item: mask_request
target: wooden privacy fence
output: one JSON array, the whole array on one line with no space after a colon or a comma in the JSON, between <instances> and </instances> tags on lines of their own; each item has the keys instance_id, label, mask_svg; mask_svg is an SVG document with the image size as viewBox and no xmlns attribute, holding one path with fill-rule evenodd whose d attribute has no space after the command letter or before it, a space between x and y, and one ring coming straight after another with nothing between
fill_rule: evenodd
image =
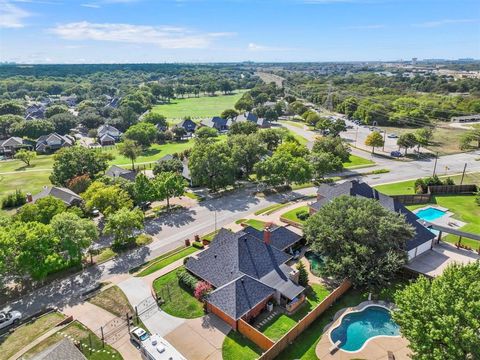
<instances>
[{"instance_id":1,"label":"wooden privacy fence","mask_svg":"<svg viewBox=\"0 0 480 360\"><path fill-rule=\"evenodd\" d=\"M396 195L390 196L394 199L398 201L402 204L404 205L408 205L425 204L430 202L431 200L432 195L430 194L409 194L407 195Z\"/></svg>"},{"instance_id":2,"label":"wooden privacy fence","mask_svg":"<svg viewBox=\"0 0 480 360\"><path fill-rule=\"evenodd\" d=\"M237 323L237 331L238 331L247 338L249 339L257 345L263 350L267 350L273 346L274 342L262 333L250 325L241 318Z\"/></svg>"},{"instance_id":3,"label":"wooden privacy fence","mask_svg":"<svg viewBox=\"0 0 480 360\"><path fill-rule=\"evenodd\" d=\"M433 186L428 186L428 193L433 195L438 194L471 194L476 192L477 190L477 186L475 185L437 185Z\"/></svg>"},{"instance_id":4,"label":"wooden privacy fence","mask_svg":"<svg viewBox=\"0 0 480 360\"><path fill-rule=\"evenodd\" d=\"M272 360L280 354L284 350L304 331L323 313L340 297L348 290L349 290L352 284L349 280L344 280L340 285L319 304L301 320L279 340L264 353L259 358L259 360Z\"/></svg>"}]
</instances>

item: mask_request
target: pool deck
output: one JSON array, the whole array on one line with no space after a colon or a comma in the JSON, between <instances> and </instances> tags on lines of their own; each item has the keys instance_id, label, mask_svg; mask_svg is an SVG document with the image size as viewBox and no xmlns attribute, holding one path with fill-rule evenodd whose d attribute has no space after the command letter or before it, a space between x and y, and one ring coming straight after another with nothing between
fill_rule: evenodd
<instances>
[{"instance_id":1,"label":"pool deck","mask_svg":"<svg viewBox=\"0 0 480 360\"><path fill-rule=\"evenodd\" d=\"M420 211L425 210L429 208L432 208L445 212L445 215L433 220L428 220L430 223L437 224L441 226L444 226L458 229L462 227L467 224L459 220L453 218L454 213L450 211L447 208L436 205L429 205L424 207L416 209L414 212L416 214Z\"/></svg>"},{"instance_id":2,"label":"pool deck","mask_svg":"<svg viewBox=\"0 0 480 360\"><path fill-rule=\"evenodd\" d=\"M369 305L379 305L391 308L393 305L382 301L365 301L357 306L343 309L336 313L334 317L334 321L325 327L324 332L319 342L316 347L316 355L321 360L336 360L359 359L367 359L371 360L384 359L388 359L388 350L394 354L396 360L410 359L411 352L408 347L409 343L406 339L400 336L386 336L376 337L368 341L364 347L360 351L354 352L347 352L339 349L334 352L329 351L334 346L330 338L330 330L336 327L340 324L343 315L350 312L362 310Z\"/></svg>"}]
</instances>

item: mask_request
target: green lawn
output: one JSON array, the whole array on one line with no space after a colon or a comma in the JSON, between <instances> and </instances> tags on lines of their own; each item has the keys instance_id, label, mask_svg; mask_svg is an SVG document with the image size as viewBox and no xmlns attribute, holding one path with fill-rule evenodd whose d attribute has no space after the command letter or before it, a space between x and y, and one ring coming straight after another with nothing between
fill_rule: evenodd
<instances>
[{"instance_id":1,"label":"green lawn","mask_svg":"<svg viewBox=\"0 0 480 360\"><path fill-rule=\"evenodd\" d=\"M113 286L101 291L93 297L88 300L91 303L102 308L107 311L117 316L125 319L127 313L133 316L134 311L128 299L121 289L117 286Z\"/></svg>"},{"instance_id":2,"label":"green lawn","mask_svg":"<svg viewBox=\"0 0 480 360\"><path fill-rule=\"evenodd\" d=\"M63 334L64 334L82 343L83 353L88 360L120 360L124 358L113 348L107 344L103 347L101 339L86 327L78 321L74 321L62 330L47 338L25 354L25 359L28 359L39 353L52 345L65 338ZM89 351L90 345L96 351Z\"/></svg>"},{"instance_id":3,"label":"green lawn","mask_svg":"<svg viewBox=\"0 0 480 360\"><path fill-rule=\"evenodd\" d=\"M177 269L156 279L153 284L154 289L159 296L165 301L161 306L162 310L171 315L182 318L196 318L204 315L203 304L194 297L190 292L190 291L182 287L179 283L176 275Z\"/></svg>"},{"instance_id":4,"label":"green lawn","mask_svg":"<svg viewBox=\"0 0 480 360\"><path fill-rule=\"evenodd\" d=\"M238 332L235 331L231 331L225 339L222 346L222 356L223 360L255 360L262 354L262 350L255 344L248 339L243 336Z\"/></svg>"},{"instance_id":5,"label":"green lawn","mask_svg":"<svg viewBox=\"0 0 480 360\"><path fill-rule=\"evenodd\" d=\"M43 316L32 322L19 327L12 333L8 335L0 341L0 353L2 354L2 358L7 359L9 358L21 350L28 344L34 341L34 340L50 330L66 317L62 313L54 312Z\"/></svg>"},{"instance_id":6,"label":"green lawn","mask_svg":"<svg viewBox=\"0 0 480 360\"><path fill-rule=\"evenodd\" d=\"M216 116L219 116L224 110L233 108L235 103L240 99L244 92L245 91L238 91L231 95L204 96L195 98L174 99L168 104L157 105L152 108L152 112L158 113L164 115L170 122L170 119L177 119L179 120L184 117L189 116L193 118L204 118Z\"/></svg>"},{"instance_id":7,"label":"green lawn","mask_svg":"<svg viewBox=\"0 0 480 360\"><path fill-rule=\"evenodd\" d=\"M293 315L281 314L275 319L259 330L261 330L266 336L275 341L279 340L282 336L295 326L298 321L304 317L330 293L326 288L318 284L311 284L311 288L308 290L307 295L306 303L295 313Z\"/></svg>"},{"instance_id":8,"label":"green lawn","mask_svg":"<svg viewBox=\"0 0 480 360\"><path fill-rule=\"evenodd\" d=\"M308 205L305 205L291 210L281 215L281 218L284 218L293 221L297 223L302 224L304 223L304 220L299 219L296 214L301 211L309 211L309 209Z\"/></svg>"},{"instance_id":9,"label":"green lawn","mask_svg":"<svg viewBox=\"0 0 480 360\"><path fill-rule=\"evenodd\" d=\"M267 215L277 211L284 207L288 206L291 204L287 202L288 203L282 203L274 204L259 210L254 213L256 215L266 214Z\"/></svg>"},{"instance_id":10,"label":"green lawn","mask_svg":"<svg viewBox=\"0 0 480 360\"><path fill-rule=\"evenodd\" d=\"M371 161L372 160L367 159L351 154L348 161L344 163L343 164L344 168L348 169L351 168L355 168L366 167L375 165L375 162Z\"/></svg>"},{"instance_id":11,"label":"green lawn","mask_svg":"<svg viewBox=\"0 0 480 360\"><path fill-rule=\"evenodd\" d=\"M145 268L139 273L135 276L141 277L149 275L156 271L157 271L167 266L176 261L194 253L198 251L198 249L192 246L190 246L179 251L173 254L165 256L165 255L161 256L154 261L150 263L150 265Z\"/></svg>"}]
</instances>

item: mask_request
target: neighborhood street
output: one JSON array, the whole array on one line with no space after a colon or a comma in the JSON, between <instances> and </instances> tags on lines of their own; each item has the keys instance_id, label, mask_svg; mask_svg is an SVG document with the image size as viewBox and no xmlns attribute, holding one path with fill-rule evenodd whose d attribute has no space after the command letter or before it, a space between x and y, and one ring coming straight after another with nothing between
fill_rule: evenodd
<instances>
[{"instance_id":1,"label":"neighborhood street","mask_svg":"<svg viewBox=\"0 0 480 360\"><path fill-rule=\"evenodd\" d=\"M194 235L200 235L208 233L258 210L275 203L291 200L307 195L315 194L316 189L312 187L266 197L257 197L253 195L254 188L243 188L219 198L206 200L193 207L175 212L147 222L144 231L153 236L154 240L152 244L122 255L98 266L94 266L86 269L82 272L54 282L25 296L21 299L10 304L7 309L19 310L26 316L33 314L46 307L56 306L61 308L67 305L72 306L82 301L82 293L92 288L100 282L118 282L129 278L128 270L137 266L183 244L185 239L193 239ZM373 185L417 178L432 175L435 159L427 159L420 161L397 161L379 157L372 157L368 153L354 149L352 153L365 157L371 158L378 164L367 169L352 170L342 173L353 175L376 169L390 169L389 173L364 176L363 180ZM480 155L479 151L471 153L451 155L439 158L437 164L437 175L461 173L466 162L468 172L480 172L480 161L476 161ZM310 140L314 139L315 133L292 126L285 126Z\"/></svg>"}]
</instances>

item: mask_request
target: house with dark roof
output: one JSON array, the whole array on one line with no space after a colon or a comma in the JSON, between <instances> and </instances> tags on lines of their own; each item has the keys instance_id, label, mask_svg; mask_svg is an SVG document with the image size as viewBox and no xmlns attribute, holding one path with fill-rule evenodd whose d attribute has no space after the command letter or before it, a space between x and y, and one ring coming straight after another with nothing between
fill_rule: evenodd
<instances>
[{"instance_id":1,"label":"house with dark roof","mask_svg":"<svg viewBox=\"0 0 480 360\"><path fill-rule=\"evenodd\" d=\"M106 124L105 125L101 125L97 130L97 135L100 145L104 146L108 146L113 145L121 139L122 133L116 128L110 125Z\"/></svg>"},{"instance_id":2,"label":"house with dark roof","mask_svg":"<svg viewBox=\"0 0 480 360\"><path fill-rule=\"evenodd\" d=\"M31 150L33 147L32 143L27 140L23 139L19 137L11 137L9 138L4 140L0 140L0 154L7 156L10 156L15 154L15 152L21 149L26 149Z\"/></svg>"},{"instance_id":3,"label":"house with dark roof","mask_svg":"<svg viewBox=\"0 0 480 360\"><path fill-rule=\"evenodd\" d=\"M44 135L38 138L36 142L35 149L38 153L50 153L56 151L61 148L66 147L73 146L75 142L75 138L69 135L61 135L57 133L53 133L46 135Z\"/></svg>"},{"instance_id":4,"label":"house with dark roof","mask_svg":"<svg viewBox=\"0 0 480 360\"><path fill-rule=\"evenodd\" d=\"M270 122L263 118L259 118L257 115L252 112L246 112L242 114L239 114L234 120L234 122L248 122L246 121L253 123L258 126L263 128L267 128L271 126Z\"/></svg>"},{"instance_id":5,"label":"house with dark roof","mask_svg":"<svg viewBox=\"0 0 480 360\"><path fill-rule=\"evenodd\" d=\"M293 257L276 246L287 248L300 240L297 234L289 234L286 242L279 239L280 234L287 234L290 230L278 232L272 236L279 228L268 227L262 232L255 232L248 228L242 231L235 233L225 229L221 229L210 244L209 248L195 256L190 257L186 263L185 268L199 278L209 283L215 288L206 298L206 304L207 310L217 315L235 329L240 319L249 322L259 315L266 307L269 302L273 300L288 311L292 311L305 301L304 288L298 282L299 272L286 264Z\"/></svg>"},{"instance_id":6,"label":"house with dark roof","mask_svg":"<svg viewBox=\"0 0 480 360\"><path fill-rule=\"evenodd\" d=\"M338 184L324 184L319 187L317 193L317 201L309 205L311 214L316 212L326 204L336 198L343 195L354 196L358 196L377 200L383 207L395 212L401 214L405 217L406 222L410 224L415 230L415 236L406 242L406 249L408 253L408 260L411 260L417 256L425 252L433 247L433 241L436 235L431 231L420 223L418 216L409 210L398 201L390 196L383 194L366 184L357 180L353 180Z\"/></svg>"},{"instance_id":7,"label":"house with dark roof","mask_svg":"<svg viewBox=\"0 0 480 360\"><path fill-rule=\"evenodd\" d=\"M65 338L48 347L44 350L37 354L30 359L34 360L88 360L79 349L68 339Z\"/></svg>"},{"instance_id":8,"label":"house with dark roof","mask_svg":"<svg viewBox=\"0 0 480 360\"><path fill-rule=\"evenodd\" d=\"M223 132L228 130L232 123L232 121L228 119L226 119L219 117L213 117L209 119L205 119L201 121L201 125L216 129L220 132Z\"/></svg>"},{"instance_id":9,"label":"house with dark roof","mask_svg":"<svg viewBox=\"0 0 480 360\"><path fill-rule=\"evenodd\" d=\"M43 190L39 193L32 196L31 194L27 194L27 203L34 203L38 200L46 197L51 196L61 200L68 206L81 205L83 200L79 195L67 188L61 187L51 186L44 186Z\"/></svg>"},{"instance_id":10,"label":"house with dark roof","mask_svg":"<svg viewBox=\"0 0 480 360\"><path fill-rule=\"evenodd\" d=\"M45 114L46 108L43 104L33 104L29 106L28 106L25 111L25 119L28 120L43 119L45 118Z\"/></svg>"},{"instance_id":11,"label":"house with dark roof","mask_svg":"<svg viewBox=\"0 0 480 360\"><path fill-rule=\"evenodd\" d=\"M181 122L176 125L176 127L182 127L187 133L187 135L191 136L195 131L197 127L197 124L193 121L192 120L187 118L188 119L183 119Z\"/></svg>"},{"instance_id":12,"label":"house with dark roof","mask_svg":"<svg viewBox=\"0 0 480 360\"><path fill-rule=\"evenodd\" d=\"M137 174L134 170L125 169L115 165L112 165L105 173L106 176L113 178L122 178L129 181L134 182Z\"/></svg>"}]
</instances>

